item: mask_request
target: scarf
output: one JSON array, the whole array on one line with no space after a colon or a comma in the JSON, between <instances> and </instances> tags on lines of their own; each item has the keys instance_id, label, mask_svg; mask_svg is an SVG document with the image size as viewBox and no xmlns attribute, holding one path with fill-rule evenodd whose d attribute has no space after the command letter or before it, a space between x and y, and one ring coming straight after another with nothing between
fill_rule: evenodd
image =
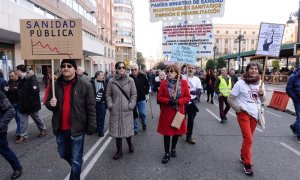
<instances>
[{"instance_id":1,"label":"scarf","mask_svg":"<svg viewBox=\"0 0 300 180\"><path fill-rule=\"evenodd\" d=\"M243 74L243 79L246 83L247 84L258 84L261 78L261 76L259 75L255 77L251 76L247 73Z\"/></svg>"},{"instance_id":2,"label":"scarf","mask_svg":"<svg viewBox=\"0 0 300 180\"><path fill-rule=\"evenodd\" d=\"M174 99L174 91L175 93L177 79L173 80L171 79L167 79L167 85L169 93L170 98L173 99ZM177 90L176 99L179 99L181 96L181 81L179 81Z\"/></svg>"}]
</instances>

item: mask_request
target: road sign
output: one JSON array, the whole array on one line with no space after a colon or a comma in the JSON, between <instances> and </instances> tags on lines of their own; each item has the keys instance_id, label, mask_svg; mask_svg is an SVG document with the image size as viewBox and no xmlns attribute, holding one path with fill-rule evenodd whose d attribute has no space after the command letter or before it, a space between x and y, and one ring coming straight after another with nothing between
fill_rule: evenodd
<instances>
[{"instance_id":1,"label":"road sign","mask_svg":"<svg viewBox=\"0 0 300 180\"><path fill-rule=\"evenodd\" d=\"M5 64L7 63L6 56L4 54L2 57L2 63Z\"/></svg>"}]
</instances>

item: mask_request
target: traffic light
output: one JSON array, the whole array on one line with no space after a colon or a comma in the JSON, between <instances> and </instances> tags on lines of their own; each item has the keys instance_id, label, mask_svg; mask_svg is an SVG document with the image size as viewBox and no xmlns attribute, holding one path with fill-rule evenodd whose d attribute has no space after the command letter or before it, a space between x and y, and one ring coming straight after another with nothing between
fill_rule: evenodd
<instances>
[{"instance_id":1,"label":"traffic light","mask_svg":"<svg viewBox=\"0 0 300 180\"><path fill-rule=\"evenodd\" d=\"M294 46L294 56L300 56L300 43L296 43Z\"/></svg>"}]
</instances>

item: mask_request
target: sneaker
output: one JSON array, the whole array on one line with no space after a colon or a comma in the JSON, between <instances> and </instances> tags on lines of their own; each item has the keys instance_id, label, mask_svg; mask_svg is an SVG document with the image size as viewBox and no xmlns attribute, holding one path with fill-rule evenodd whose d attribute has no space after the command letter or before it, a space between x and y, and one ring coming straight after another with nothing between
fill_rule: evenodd
<instances>
[{"instance_id":1,"label":"sneaker","mask_svg":"<svg viewBox=\"0 0 300 180\"><path fill-rule=\"evenodd\" d=\"M47 134L46 130L41 130L39 135L37 136L40 138L46 136Z\"/></svg>"},{"instance_id":2,"label":"sneaker","mask_svg":"<svg viewBox=\"0 0 300 180\"><path fill-rule=\"evenodd\" d=\"M292 124L289 125L289 126L294 135L296 135L297 134L295 126Z\"/></svg>"},{"instance_id":3,"label":"sneaker","mask_svg":"<svg viewBox=\"0 0 300 180\"><path fill-rule=\"evenodd\" d=\"M244 160L243 157L240 156L240 162L244 164Z\"/></svg>"},{"instance_id":4,"label":"sneaker","mask_svg":"<svg viewBox=\"0 0 300 180\"><path fill-rule=\"evenodd\" d=\"M175 149L172 149L171 152L171 157L175 158L176 156L177 158L177 154Z\"/></svg>"},{"instance_id":5,"label":"sneaker","mask_svg":"<svg viewBox=\"0 0 300 180\"><path fill-rule=\"evenodd\" d=\"M244 165L244 171L246 175L251 176L254 174L252 168L252 166L250 165Z\"/></svg>"},{"instance_id":6,"label":"sneaker","mask_svg":"<svg viewBox=\"0 0 300 180\"><path fill-rule=\"evenodd\" d=\"M297 137L296 141L300 144L300 137Z\"/></svg>"},{"instance_id":7,"label":"sneaker","mask_svg":"<svg viewBox=\"0 0 300 180\"><path fill-rule=\"evenodd\" d=\"M164 164L168 163L168 162L170 159L170 154L165 154L162 160L163 165Z\"/></svg>"},{"instance_id":8,"label":"sneaker","mask_svg":"<svg viewBox=\"0 0 300 180\"><path fill-rule=\"evenodd\" d=\"M22 170L15 170L12 175L11 178L11 179L15 179L19 178L22 174Z\"/></svg>"},{"instance_id":9,"label":"sneaker","mask_svg":"<svg viewBox=\"0 0 300 180\"><path fill-rule=\"evenodd\" d=\"M189 143L194 145L195 143L195 141L191 138L186 138L186 141Z\"/></svg>"},{"instance_id":10,"label":"sneaker","mask_svg":"<svg viewBox=\"0 0 300 180\"><path fill-rule=\"evenodd\" d=\"M19 136L17 140L16 139L16 144L22 144L23 142L27 142L28 140L29 139L23 136Z\"/></svg>"}]
</instances>

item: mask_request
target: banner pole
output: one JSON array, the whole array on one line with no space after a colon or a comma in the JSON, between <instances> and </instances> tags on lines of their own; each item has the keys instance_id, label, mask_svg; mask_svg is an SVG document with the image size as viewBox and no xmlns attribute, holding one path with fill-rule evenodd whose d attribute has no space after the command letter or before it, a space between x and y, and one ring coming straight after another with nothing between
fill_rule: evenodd
<instances>
[{"instance_id":1,"label":"banner pole","mask_svg":"<svg viewBox=\"0 0 300 180\"><path fill-rule=\"evenodd\" d=\"M268 56L266 56L264 62L263 70L262 73L262 77L260 87L262 87L263 83L264 83L265 75L267 64Z\"/></svg>"},{"instance_id":2,"label":"banner pole","mask_svg":"<svg viewBox=\"0 0 300 180\"><path fill-rule=\"evenodd\" d=\"M51 59L51 67L52 75L51 73L52 85L52 90L53 98L57 97L55 95L55 86L54 75L55 77L54 70L54 59Z\"/></svg>"},{"instance_id":3,"label":"banner pole","mask_svg":"<svg viewBox=\"0 0 300 180\"><path fill-rule=\"evenodd\" d=\"M177 80L174 94L174 100L176 100L176 96L178 89L179 82L181 74L181 70L182 64L180 64L179 67L178 77Z\"/></svg>"}]
</instances>

